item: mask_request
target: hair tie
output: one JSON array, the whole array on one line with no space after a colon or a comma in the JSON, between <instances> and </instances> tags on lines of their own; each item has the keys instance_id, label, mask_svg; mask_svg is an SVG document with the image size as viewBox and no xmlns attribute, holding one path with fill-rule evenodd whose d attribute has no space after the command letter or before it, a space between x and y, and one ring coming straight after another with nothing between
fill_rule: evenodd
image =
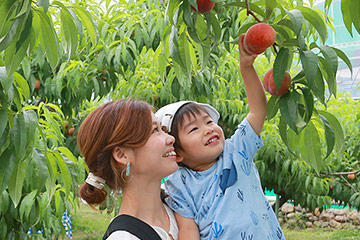
<instances>
[{"instance_id":1,"label":"hair tie","mask_svg":"<svg viewBox=\"0 0 360 240\"><path fill-rule=\"evenodd\" d=\"M106 181L103 179L99 177L94 175L93 173L89 172L89 174L86 179L85 182L89 184L94 187L99 188L97 189L102 189Z\"/></svg>"}]
</instances>

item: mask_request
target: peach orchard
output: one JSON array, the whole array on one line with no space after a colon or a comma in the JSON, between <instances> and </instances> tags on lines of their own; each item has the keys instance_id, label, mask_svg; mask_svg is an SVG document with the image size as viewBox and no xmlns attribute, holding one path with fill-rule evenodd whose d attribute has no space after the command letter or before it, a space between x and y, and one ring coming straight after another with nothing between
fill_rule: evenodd
<instances>
[{"instance_id":1,"label":"peach orchard","mask_svg":"<svg viewBox=\"0 0 360 240\"><path fill-rule=\"evenodd\" d=\"M14 0L2 0L0 6L0 239L24 239L29 228L34 232L41 229L43 238L63 236L65 231L61 223L61 217L65 210L71 211L78 206L77 189L87 175L84 162L76 147L76 131L83 118L105 99L132 98L146 100L157 108L178 100L194 100L211 104L221 112L220 123L228 137L248 112L245 93L239 69L237 38L257 23L265 23L275 30L275 42L256 58L255 65L261 79L270 68L273 72L268 79L277 87L274 95L268 94L267 118L263 135L265 145L258 154L255 161L261 176L263 187L274 189L282 201L292 200L310 209L327 207L334 200L360 208L359 153L360 121L359 104L347 96L338 97L336 78L339 60L343 61L352 74L352 65L346 54L339 49L327 45L328 25L332 30L333 22L326 14L333 1L325 0L325 11L317 10L314 1L270 0L247 1L216 0L212 3L202 0L128 1ZM360 32L360 0L341 0L343 21L349 33ZM110 197L100 208L116 213L118 201ZM288 90L279 94L287 71L291 77Z\"/></svg>"}]
</instances>

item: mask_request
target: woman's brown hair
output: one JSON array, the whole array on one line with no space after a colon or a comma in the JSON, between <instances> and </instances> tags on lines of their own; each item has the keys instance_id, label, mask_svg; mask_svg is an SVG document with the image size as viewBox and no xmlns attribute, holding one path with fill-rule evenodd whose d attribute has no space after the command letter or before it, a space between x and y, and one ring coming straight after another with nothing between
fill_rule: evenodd
<instances>
[{"instance_id":1,"label":"woman's brown hair","mask_svg":"<svg viewBox=\"0 0 360 240\"><path fill-rule=\"evenodd\" d=\"M117 162L113 157L112 152L115 147L137 148L143 146L150 137L152 125L152 109L150 105L145 102L129 99L131 100L119 100L106 103L96 109L89 114L82 123L77 134L77 142L80 152L83 156L90 172L106 181L106 185L113 190L118 190L125 185L124 181L121 177L121 171L126 167ZM85 200L88 204L99 204L105 200L107 193L104 189L98 189L84 182L80 188L79 192L81 198Z\"/></svg>"}]
</instances>

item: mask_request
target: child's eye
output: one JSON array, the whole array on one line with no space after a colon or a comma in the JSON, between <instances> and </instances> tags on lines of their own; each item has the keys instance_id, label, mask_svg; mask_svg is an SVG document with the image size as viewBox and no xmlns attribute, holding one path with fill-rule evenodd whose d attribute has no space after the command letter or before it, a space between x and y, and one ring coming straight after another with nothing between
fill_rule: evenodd
<instances>
[{"instance_id":1,"label":"child's eye","mask_svg":"<svg viewBox=\"0 0 360 240\"><path fill-rule=\"evenodd\" d=\"M153 133L159 132L159 128L157 127L156 127L153 129Z\"/></svg>"},{"instance_id":2,"label":"child's eye","mask_svg":"<svg viewBox=\"0 0 360 240\"><path fill-rule=\"evenodd\" d=\"M212 120L208 120L207 123L208 124L210 124L214 122Z\"/></svg>"},{"instance_id":3,"label":"child's eye","mask_svg":"<svg viewBox=\"0 0 360 240\"><path fill-rule=\"evenodd\" d=\"M191 129L189 133L190 133L197 130L199 128L195 127Z\"/></svg>"}]
</instances>

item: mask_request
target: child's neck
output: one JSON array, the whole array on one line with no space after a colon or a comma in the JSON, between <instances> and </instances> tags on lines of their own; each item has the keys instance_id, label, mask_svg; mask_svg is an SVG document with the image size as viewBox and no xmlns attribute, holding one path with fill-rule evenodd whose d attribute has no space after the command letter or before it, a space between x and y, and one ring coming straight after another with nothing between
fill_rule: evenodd
<instances>
[{"instance_id":1,"label":"child's neck","mask_svg":"<svg viewBox=\"0 0 360 240\"><path fill-rule=\"evenodd\" d=\"M194 166L187 166L191 169L195 171L200 172L205 171L209 169L216 163L217 159L211 162L202 164L198 164Z\"/></svg>"}]
</instances>

